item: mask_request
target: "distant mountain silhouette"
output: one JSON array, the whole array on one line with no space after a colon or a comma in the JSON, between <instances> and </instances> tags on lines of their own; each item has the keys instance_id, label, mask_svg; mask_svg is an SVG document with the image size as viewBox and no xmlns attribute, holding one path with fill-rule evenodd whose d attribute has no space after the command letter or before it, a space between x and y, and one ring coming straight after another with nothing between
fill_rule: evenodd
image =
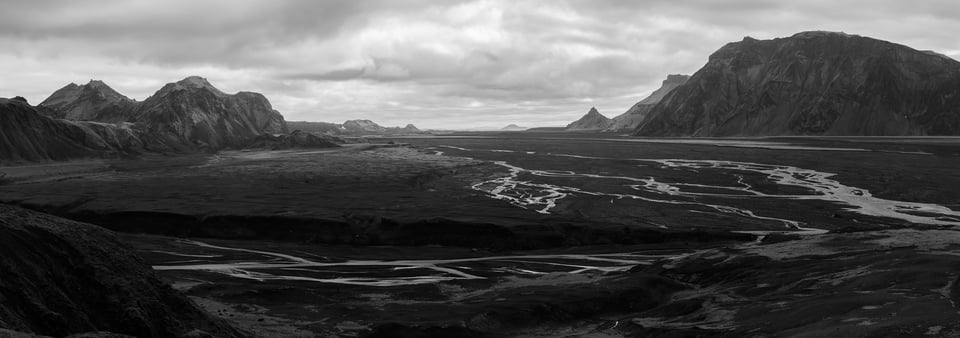
<instances>
[{"instance_id":1,"label":"distant mountain silhouette","mask_svg":"<svg viewBox=\"0 0 960 338\"><path fill-rule=\"evenodd\" d=\"M501 130L506 131L520 131L527 130L528 128L516 125L517 124L510 124L502 128L501 129Z\"/></svg>"},{"instance_id":2,"label":"distant mountain silhouette","mask_svg":"<svg viewBox=\"0 0 960 338\"><path fill-rule=\"evenodd\" d=\"M593 107L582 117L566 126L566 131L599 131L610 127L613 122L612 120L601 114Z\"/></svg>"},{"instance_id":3,"label":"distant mountain silhouette","mask_svg":"<svg viewBox=\"0 0 960 338\"><path fill-rule=\"evenodd\" d=\"M290 121L286 123L289 130L300 130L312 133L320 133L329 135L352 136L381 135L423 134L424 132L412 124L408 124L403 127L384 127L370 120L349 120L341 124L322 122Z\"/></svg>"},{"instance_id":4,"label":"distant mountain silhouette","mask_svg":"<svg viewBox=\"0 0 960 338\"><path fill-rule=\"evenodd\" d=\"M685 83L667 94L650 112L634 134L645 136L748 136L771 135L960 135L960 62L936 53L916 50L905 46L871 38L832 32L804 32L785 38L759 40L748 38L724 46L711 55L708 62Z\"/></svg>"},{"instance_id":5,"label":"distant mountain silhouette","mask_svg":"<svg viewBox=\"0 0 960 338\"><path fill-rule=\"evenodd\" d=\"M670 92L677 87L685 83L690 77L689 75L671 74L662 82L661 87L642 100L633 105L632 107L622 114L613 118L613 122L611 126L606 129L606 131L619 132L631 131L641 124L653 107L658 103Z\"/></svg>"}]
</instances>

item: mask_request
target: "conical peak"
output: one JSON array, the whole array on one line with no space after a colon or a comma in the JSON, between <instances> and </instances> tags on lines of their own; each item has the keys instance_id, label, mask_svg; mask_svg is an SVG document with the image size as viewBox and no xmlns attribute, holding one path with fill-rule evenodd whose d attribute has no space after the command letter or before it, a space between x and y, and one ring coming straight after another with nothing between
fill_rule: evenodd
<instances>
[{"instance_id":1,"label":"conical peak","mask_svg":"<svg viewBox=\"0 0 960 338\"><path fill-rule=\"evenodd\" d=\"M91 81L90 79L86 85L86 86L93 87L109 87L103 82L104 81L91 79Z\"/></svg>"},{"instance_id":2,"label":"conical peak","mask_svg":"<svg viewBox=\"0 0 960 338\"><path fill-rule=\"evenodd\" d=\"M215 89L205 78L198 76L189 76L177 82L177 84L187 87L200 88L211 88Z\"/></svg>"}]
</instances>

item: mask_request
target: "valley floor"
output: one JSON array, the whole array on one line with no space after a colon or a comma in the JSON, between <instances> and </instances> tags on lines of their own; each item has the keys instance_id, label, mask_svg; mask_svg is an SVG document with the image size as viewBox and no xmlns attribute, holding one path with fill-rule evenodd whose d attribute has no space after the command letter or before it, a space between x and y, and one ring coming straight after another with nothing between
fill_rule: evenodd
<instances>
[{"instance_id":1,"label":"valley floor","mask_svg":"<svg viewBox=\"0 0 960 338\"><path fill-rule=\"evenodd\" d=\"M587 334L598 336L698 334L749 335L960 335L960 231L960 174L960 144L954 139L801 138L730 140L629 139L605 135L537 135L505 133L398 139L378 145L357 145L335 150L233 151L210 155L154 156L136 160L101 160L0 168L9 182L0 186L0 201L97 224L118 231L162 277L211 312L258 336L437 334L547 336Z\"/></svg>"}]
</instances>

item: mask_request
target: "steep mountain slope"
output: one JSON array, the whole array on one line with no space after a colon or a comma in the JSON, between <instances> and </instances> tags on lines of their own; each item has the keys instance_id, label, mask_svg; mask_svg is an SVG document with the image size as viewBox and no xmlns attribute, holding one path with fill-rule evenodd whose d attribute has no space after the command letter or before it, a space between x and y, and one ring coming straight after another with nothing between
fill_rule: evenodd
<instances>
[{"instance_id":1,"label":"steep mountain slope","mask_svg":"<svg viewBox=\"0 0 960 338\"><path fill-rule=\"evenodd\" d=\"M662 83L661 87L656 90L647 97L633 105L632 107L622 114L612 118L613 122L611 126L606 129L606 131L616 132L631 131L641 124L653 107L658 103L670 92L674 89L685 83L691 77L688 75L674 74L670 74Z\"/></svg>"},{"instance_id":2,"label":"steep mountain slope","mask_svg":"<svg viewBox=\"0 0 960 338\"><path fill-rule=\"evenodd\" d=\"M726 45L711 55L707 64L691 77L688 82L672 91L654 108L635 134L646 136L860 135L960 135L960 62L935 53L919 51L902 45L860 36L829 32L803 32L790 37L763 41L750 38Z\"/></svg>"},{"instance_id":3,"label":"steep mountain slope","mask_svg":"<svg viewBox=\"0 0 960 338\"><path fill-rule=\"evenodd\" d=\"M212 149L241 146L251 139L262 134L287 133L287 127L281 114L272 108L271 104L262 94L250 92L240 92L233 95L227 94L217 89L204 79L194 76L175 83L169 83L137 106L133 122L137 123L145 132L146 142L154 147L167 147L180 150L193 148Z\"/></svg>"},{"instance_id":4,"label":"steep mountain slope","mask_svg":"<svg viewBox=\"0 0 960 338\"><path fill-rule=\"evenodd\" d=\"M0 205L0 306L0 328L59 337L71 334L96 331L106 331L140 337L179 337L198 329L217 337L237 337L242 335L221 320L211 317L186 298L156 278L152 270L110 231L96 226L71 221L10 206Z\"/></svg>"},{"instance_id":5,"label":"steep mountain slope","mask_svg":"<svg viewBox=\"0 0 960 338\"><path fill-rule=\"evenodd\" d=\"M597 111L595 107L592 107L584 116L566 126L566 131L579 131L602 130L607 128L611 125L613 121Z\"/></svg>"},{"instance_id":6,"label":"steep mountain slope","mask_svg":"<svg viewBox=\"0 0 960 338\"><path fill-rule=\"evenodd\" d=\"M93 122L81 122L56 119L41 115L38 111L24 100L0 98L0 163L32 161L63 160L75 158L108 156L140 153L144 151L144 145L140 137L140 133L129 124L109 124Z\"/></svg>"},{"instance_id":7,"label":"steep mountain slope","mask_svg":"<svg viewBox=\"0 0 960 338\"><path fill-rule=\"evenodd\" d=\"M132 120L132 114L136 102L117 92L101 81L92 80L85 85L77 85L72 83L58 90L40 104L39 107L48 108L41 111L49 111L52 117L80 121L118 122Z\"/></svg>"}]
</instances>

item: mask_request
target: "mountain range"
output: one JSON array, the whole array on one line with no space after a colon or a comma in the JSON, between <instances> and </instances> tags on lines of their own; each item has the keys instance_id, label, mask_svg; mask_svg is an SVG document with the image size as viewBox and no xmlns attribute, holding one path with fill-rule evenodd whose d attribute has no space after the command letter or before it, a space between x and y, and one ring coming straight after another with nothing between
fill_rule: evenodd
<instances>
[{"instance_id":1,"label":"mountain range","mask_svg":"<svg viewBox=\"0 0 960 338\"><path fill-rule=\"evenodd\" d=\"M747 37L740 41L727 44L712 54L707 63L684 83L669 93L652 109L634 133L640 136L760 136L783 135L859 135L878 136L935 135L960 135L960 62L943 55L871 38L834 32L811 31L771 40L759 40Z\"/></svg>"},{"instance_id":2,"label":"mountain range","mask_svg":"<svg viewBox=\"0 0 960 338\"><path fill-rule=\"evenodd\" d=\"M704 137L798 135L960 135L960 62L943 55L867 37L834 32L811 31L771 40L745 39L725 45L710 56L706 64L692 76L669 75L656 91L611 120L594 109L565 128L534 128L529 131L630 131L639 136ZM335 135L382 135L413 134L422 132L414 126L387 128L368 120L351 120L340 124L309 122L286 122L263 95L254 92L224 93L199 76L167 84L143 101L132 100L99 81L64 86L34 108L22 99L0 99L0 161L42 161L94 156L120 156L151 152L191 152L243 147L262 135L286 134L291 129ZM289 146L302 141L316 146L333 139L315 139L302 136L282 139L261 138L258 144Z\"/></svg>"},{"instance_id":3,"label":"mountain range","mask_svg":"<svg viewBox=\"0 0 960 338\"><path fill-rule=\"evenodd\" d=\"M70 84L58 90L36 107L30 105L23 99L0 99L0 140L0 161L41 161L88 157L134 155L146 152L173 152L212 151L225 148L240 148L262 134L286 134L288 129L282 115L274 109L262 94L250 92L224 93L202 78L194 76L166 85L144 101L138 102L120 94L101 81L92 80L84 85Z\"/></svg>"},{"instance_id":4,"label":"mountain range","mask_svg":"<svg viewBox=\"0 0 960 338\"><path fill-rule=\"evenodd\" d=\"M370 120L348 120L341 124L322 122L292 121L286 122L289 130L299 130L311 133L319 133L337 136L358 136L381 135L400 135L419 134L426 133L412 124L408 124L403 127L384 127Z\"/></svg>"}]
</instances>

